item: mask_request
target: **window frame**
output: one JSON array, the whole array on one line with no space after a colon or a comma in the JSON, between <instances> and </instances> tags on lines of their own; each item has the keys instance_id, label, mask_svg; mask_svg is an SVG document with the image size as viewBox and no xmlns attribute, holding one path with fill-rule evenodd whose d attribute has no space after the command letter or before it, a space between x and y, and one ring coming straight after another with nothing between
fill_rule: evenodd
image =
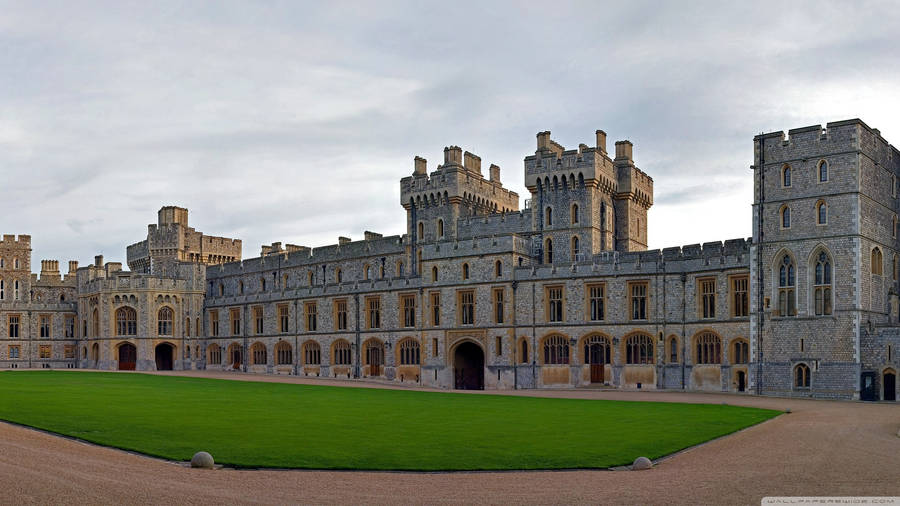
<instances>
[{"instance_id":1,"label":"window frame","mask_svg":"<svg viewBox=\"0 0 900 506\"><path fill-rule=\"evenodd\" d=\"M626 282L628 298L628 321L649 321L651 318L650 293L650 284L649 280L635 280ZM643 296L643 317L636 317L636 312L635 299L642 296L635 294L635 288L641 286L645 288Z\"/></svg>"}]
</instances>

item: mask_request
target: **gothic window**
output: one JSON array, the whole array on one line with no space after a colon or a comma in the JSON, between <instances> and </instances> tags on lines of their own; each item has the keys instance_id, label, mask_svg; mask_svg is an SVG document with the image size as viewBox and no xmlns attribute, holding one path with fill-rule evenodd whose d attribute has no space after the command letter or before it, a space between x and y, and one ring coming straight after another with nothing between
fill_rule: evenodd
<instances>
[{"instance_id":1,"label":"gothic window","mask_svg":"<svg viewBox=\"0 0 900 506\"><path fill-rule=\"evenodd\" d=\"M116 336L136 335L136 311L130 307L121 307L116 312Z\"/></svg>"},{"instance_id":2,"label":"gothic window","mask_svg":"<svg viewBox=\"0 0 900 506\"><path fill-rule=\"evenodd\" d=\"M436 266L435 265L432 269L432 282L437 282L438 280L438 270Z\"/></svg>"},{"instance_id":3,"label":"gothic window","mask_svg":"<svg viewBox=\"0 0 900 506\"><path fill-rule=\"evenodd\" d=\"M343 279L342 278L342 269L338 268L336 268L335 273L335 279L337 283L342 283Z\"/></svg>"},{"instance_id":4,"label":"gothic window","mask_svg":"<svg viewBox=\"0 0 900 506\"><path fill-rule=\"evenodd\" d=\"M584 339L584 364L611 364L611 353L609 339L605 337L596 335Z\"/></svg>"},{"instance_id":5,"label":"gothic window","mask_svg":"<svg viewBox=\"0 0 900 506\"><path fill-rule=\"evenodd\" d=\"M802 363L795 366L794 371L794 386L797 388L810 388L810 371L809 367L805 364Z\"/></svg>"},{"instance_id":6,"label":"gothic window","mask_svg":"<svg viewBox=\"0 0 900 506\"><path fill-rule=\"evenodd\" d=\"M871 251L871 270L872 274L882 275L883 271L883 257L880 248L876 247Z\"/></svg>"},{"instance_id":7,"label":"gothic window","mask_svg":"<svg viewBox=\"0 0 900 506\"><path fill-rule=\"evenodd\" d=\"M336 341L333 347L333 361L335 365L351 365L351 346L348 341L341 339Z\"/></svg>"},{"instance_id":8,"label":"gothic window","mask_svg":"<svg viewBox=\"0 0 900 506\"><path fill-rule=\"evenodd\" d=\"M317 329L317 306L316 302L308 302L304 304L304 310L306 322L306 330L309 332L315 332Z\"/></svg>"},{"instance_id":9,"label":"gothic window","mask_svg":"<svg viewBox=\"0 0 900 506\"><path fill-rule=\"evenodd\" d=\"M551 207L547 207L545 213L545 225L548 227L552 226L552 209Z\"/></svg>"},{"instance_id":10,"label":"gothic window","mask_svg":"<svg viewBox=\"0 0 900 506\"><path fill-rule=\"evenodd\" d=\"M732 349L733 350L732 359L732 364L745 364L749 363L749 344L746 340L738 339L733 342Z\"/></svg>"},{"instance_id":11,"label":"gothic window","mask_svg":"<svg viewBox=\"0 0 900 506\"><path fill-rule=\"evenodd\" d=\"M462 279L464 280L468 280L469 278L469 265L465 262L462 266Z\"/></svg>"},{"instance_id":12,"label":"gothic window","mask_svg":"<svg viewBox=\"0 0 900 506\"><path fill-rule=\"evenodd\" d=\"M334 301L335 321L335 325L337 330L345 330L348 328L347 319L347 303L346 299L342 299Z\"/></svg>"},{"instance_id":13,"label":"gothic window","mask_svg":"<svg viewBox=\"0 0 900 506\"><path fill-rule=\"evenodd\" d=\"M504 323L505 310L504 303L504 292L503 288L498 288L493 290L494 316L495 323L500 324Z\"/></svg>"},{"instance_id":14,"label":"gothic window","mask_svg":"<svg viewBox=\"0 0 900 506\"><path fill-rule=\"evenodd\" d=\"M421 222L418 223L417 233L418 237L417 238L419 242L423 241L424 239L424 224Z\"/></svg>"},{"instance_id":15,"label":"gothic window","mask_svg":"<svg viewBox=\"0 0 900 506\"><path fill-rule=\"evenodd\" d=\"M791 209L787 206L783 206L780 211L781 217L781 227L787 229L785 228L790 228L791 224Z\"/></svg>"},{"instance_id":16,"label":"gothic window","mask_svg":"<svg viewBox=\"0 0 900 506\"><path fill-rule=\"evenodd\" d=\"M792 259L789 255L785 254L782 258L779 268L778 287L778 308L780 316L792 316L796 314L795 283L795 267Z\"/></svg>"},{"instance_id":17,"label":"gothic window","mask_svg":"<svg viewBox=\"0 0 900 506\"><path fill-rule=\"evenodd\" d=\"M697 364L721 364L721 338L716 334L709 332L705 332L696 337L696 355L695 359Z\"/></svg>"},{"instance_id":18,"label":"gothic window","mask_svg":"<svg viewBox=\"0 0 900 506\"><path fill-rule=\"evenodd\" d=\"M243 294L244 292L244 285L243 281L240 281L239 284L239 291L238 289L239 294Z\"/></svg>"},{"instance_id":19,"label":"gothic window","mask_svg":"<svg viewBox=\"0 0 900 506\"><path fill-rule=\"evenodd\" d=\"M499 259L495 263L495 277L499 278L500 277L502 276L502 263Z\"/></svg>"},{"instance_id":20,"label":"gothic window","mask_svg":"<svg viewBox=\"0 0 900 506\"><path fill-rule=\"evenodd\" d=\"M371 268L372 267L367 264L363 266L363 278L364 280L368 280L372 279L372 272Z\"/></svg>"},{"instance_id":21,"label":"gothic window","mask_svg":"<svg viewBox=\"0 0 900 506\"><path fill-rule=\"evenodd\" d=\"M749 315L749 281L748 277L740 276L731 279L732 301L732 317L745 317Z\"/></svg>"},{"instance_id":22,"label":"gothic window","mask_svg":"<svg viewBox=\"0 0 900 506\"><path fill-rule=\"evenodd\" d=\"M19 300L20 296L20 287L19 282L20 281L16 280L13 283L13 300Z\"/></svg>"},{"instance_id":23,"label":"gothic window","mask_svg":"<svg viewBox=\"0 0 900 506\"><path fill-rule=\"evenodd\" d=\"M207 362L210 364L219 364L222 362L221 353L221 349L218 344L210 344L207 349Z\"/></svg>"},{"instance_id":24,"label":"gothic window","mask_svg":"<svg viewBox=\"0 0 900 506\"><path fill-rule=\"evenodd\" d=\"M571 213L571 223L574 224L578 224L579 222L579 208L577 203L573 203L575 204L572 204Z\"/></svg>"},{"instance_id":25,"label":"gothic window","mask_svg":"<svg viewBox=\"0 0 900 506\"><path fill-rule=\"evenodd\" d=\"M528 344L527 340L523 338L521 341L520 359L520 363L528 363Z\"/></svg>"},{"instance_id":26,"label":"gothic window","mask_svg":"<svg viewBox=\"0 0 900 506\"><path fill-rule=\"evenodd\" d=\"M552 287L547 287L545 294L547 302L547 322L563 322L563 287L559 286L554 286Z\"/></svg>"},{"instance_id":27,"label":"gothic window","mask_svg":"<svg viewBox=\"0 0 900 506\"><path fill-rule=\"evenodd\" d=\"M552 239L547 239L545 243L545 250L544 254L545 258L545 263L550 264L553 262L553 244Z\"/></svg>"},{"instance_id":28,"label":"gothic window","mask_svg":"<svg viewBox=\"0 0 900 506\"><path fill-rule=\"evenodd\" d=\"M668 341L668 345L669 363L673 364L678 362L678 339L674 336L670 336Z\"/></svg>"},{"instance_id":29,"label":"gothic window","mask_svg":"<svg viewBox=\"0 0 900 506\"><path fill-rule=\"evenodd\" d=\"M308 341L303 345L304 359L304 365L321 365L321 350L320 346L317 342L313 341Z\"/></svg>"},{"instance_id":30,"label":"gothic window","mask_svg":"<svg viewBox=\"0 0 900 506\"><path fill-rule=\"evenodd\" d=\"M460 320L460 324L465 325L474 325L475 304L474 291L468 290L470 291L463 291L459 292L459 301L458 301Z\"/></svg>"},{"instance_id":31,"label":"gothic window","mask_svg":"<svg viewBox=\"0 0 900 506\"><path fill-rule=\"evenodd\" d=\"M397 277L401 277L404 276L404 265L402 261L398 261L396 265L396 269Z\"/></svg>"},{"instance_id":32,"label":"gothic window","mask_svg":"<svg viewBox=\"0 0 900 506\"><path fill-rule=\"evenodd\" d=\"M420 347L417 340L409 338L402 341L399 346L400 354L400 365L419 365L420 361Z\"/></svg>"},{"instance_id":33,"label":"gothic window","mask_svg":"<svg viewBox=\"0 0 900 506\"><path fill-rule=\"evenodd\" d=\"M820 160L818 167L818 178L819 182L824 182L828 181L829 176L828 171L828 162L824 160Z\"/></svg>"},{"instance_id":34,"label":"gothic window","mask_svg":"<svg viewBox=\"0 0 900 506\"><path fill-rule=\"evenodd\" d=\"M444 237L444 227L443 220L439 219L437 223L437 229L439 239Z\"/></svg>"},{"instance_id":35,"label":"gothic window","mask_svg":"<svg viewBox=\"0 0 900 506\"><path fill-rule=\"evenodd\" d=\"M816 205L817 224L822 225L827 224L827 204L823 201L819 201Z\"/></svg>"},{"instance_id":36,"label":"gothic window","mask_svg":"<svg viewBox=\"0 0 900 506\"><path fill-rule=\"evenodd\" d=\"M648 284L645 282L630 283L631 320L647 320L647 302Z\"/></svg>"},{"instance_id":37,"label":"gothic window","mask_svg":"<svg viewBox=\"0 0 900 506\"><path fill-rule=\"evenodd\" d=\"M572 258L573 261L578 261L580 254L579 239L577 236L573 236L571 240L571 244Z\"/></svg>"},{"instance_id":38,"label":"gothic window","mask_svg":"<svg viewBox=\"0 0 900 506\"><path fill-rule=\"evenodd\" d=\"M603 284L587 285L588 303L588 312L590 321L601 321L605 319L605 285Z\"/></svg>"},{"instance_id":39,"label":"gothic window","mask_svg":"<svg viewBox=\"0 0 900 506\"><path fill-rule=\"evenodd\" d=\"M275 345L276 363L278 365L291 365L293 361L292 358L292 348L290 344L286 341L280 341Z\"/></svg>"},{"instance_id":40,"label":"gothic window","mask_svg":"<svg viewBox=\"0 0 900 506\"><path fill-rule=\"evenodd\" d=\"M815 311L816 315L832 315L832 268L828 257L825 252L820 252L816 258L814 270L814 289Z\"/></svg>"},{"instance_id":41,"label":"gothic window","mask_svg":"<svg viewBox=\"0 0 900 506\"><path fill-rule=\"evenodd\" d=\"M167 307L162 307L158 313L158 335L163 336L173 336L173 312L171 308Z\"/></svg>"},{"instance_id":42,"label":"gothic window","mask_svg":"<svg viewBox=\"0 0 900 506\"><path fill-rule=\"evenodd\" d=\"M708 319L715 318L716 314L716 280L714 279L708 279L698 280L700 295L700 314L701 318Z\"/></svg>"},{"instance_id":43,"label":"gothic window","mask_svg":"<svg viewBox=\"0 0 900 506\"><path fill-rule=\"evenodd\" d=\"M785 164L782 169L782 187L791 187L791 168L789 165Z\"/></svg>"},{"instance_id":44,"label":"gothic window","mask_svg":"<svg viewBox=\"0 0 900 506\"><path fill-rule=\"evenodd\" d=\"M568 341L564 336L555 335L545 339L543 348L544 352L544 364L569 364L569 346Z\"/></svg>"},{"instance_id":45,"label":"gothic window","mask_svg":"<svg viewBox=\"0 0 900 506\"><path fill-rule=\"evenodd\" d=\"M94 309L92 313L92 324L91 322L92 337L99 337L100 333L99 313L98 309Z\"/></svg>"},{"instance_id":46,"label":"gothic window","mask_svg":"<svg viewBox=\"0 0 900 506\"><path fill-rule=\"evenodd\" d=\"M416 313L416 299L415 295L403 295L400 297L401 305L401 321L403 322L403 326L408 328L415 327Z\"/></svg>"},{"instance_id":47,"label":"gothic window","mask_svg":"<svg viewBox=\"0 0 900 506\"><path fill-rule=\"evenodd\" d=\"M255 342L251 347L251 357L253 365L265 365L267 362L267 351L265 346L260 342Z\"/></svg>"},{"instance_id":48,"label":"gothic window","mask_svg":"<svg viewBox=\"0 0 900 506\"><path fill-rule=\"evenodd\" d=\"M649 335L643 334L638 334L627 338L625 342L626 360L626 364L653 364L653 340Z\"/></svg>"},{"instance_id":49,"label":"gothic window","mask_svg":"<svg viewBox=\"0 0 900 506\"><path fill-rule=\"evenodd\" d=\"M1 278L0 281L0 300L4 300L5 298L5 287L4 282Z\"/></svg>"}]
</instances>

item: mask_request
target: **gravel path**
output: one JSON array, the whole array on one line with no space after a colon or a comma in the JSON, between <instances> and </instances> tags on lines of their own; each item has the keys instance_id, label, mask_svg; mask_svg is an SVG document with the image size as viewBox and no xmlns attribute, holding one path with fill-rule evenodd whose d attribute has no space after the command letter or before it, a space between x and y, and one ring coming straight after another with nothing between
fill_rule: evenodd
<instances>
[{"instance_id":1,"label":"gravel path","mask_svg":"<svg viewBox=\"0 0 900 506\"><path fill-rule=\"evenodd\" d=\"M519 391L516 395L682 402L726 403L780 409L790 408L792 413L664 459L649 471L583 471L471 473L379 473L365 472L193 470L178 464L99 447L0 422L0 487L3 503L29 504L64 503L164 503L193 504L226 503L431 503L475 503L758 504L763 496L788 495L841 495L900 496L900 405L768 398L714 394L578 390L572 391ZM381 387L381 385L226 373L179 372L183 375L249 380Z\"/></svg>"}]
</instances>

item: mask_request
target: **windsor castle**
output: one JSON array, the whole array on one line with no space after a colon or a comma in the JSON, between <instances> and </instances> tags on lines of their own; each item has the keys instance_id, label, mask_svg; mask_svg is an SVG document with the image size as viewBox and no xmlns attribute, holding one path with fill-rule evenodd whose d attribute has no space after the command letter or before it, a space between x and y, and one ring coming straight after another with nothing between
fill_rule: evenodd
<instances>
[{"instance_id":1,"label":"windsor castle","mask_svg":"<svg viewBox=\"0 0 900 506\"><path fill-rule=\"evenodd\" d=\"M263 246L259 257L243 260L241 240L204 235L189 226L187 209L163 206L144 240L127 247L128 270L99 256L87 267L71 261L64 275L55 260L42 260L40 274L32 274L30 235L4 235L0 245L0 368L85 368L107 370L223 370L391 382L451 389L615 388L687 390L896 401L898 384L900 240L898 236L900 153L873 128L856 119L755 136L753 140L753 237L647 251L647 213L653 202L653 179L634 164L631 141L618 141L609 153L605 133L597 130L593 144L566 150L545 132L537 133L536 151L524 158L524 182L531 195L520 210L518 195L502 186L499 166L490 165L484 174L480 157L453 146L444 149L442 162L430 171L426 159L414 158L412 174L400 180L400 202L406 213L406 233L388 237L368 231L361 241L340 237L337 244L315 248L279 243Z\"/></svg>"}]
</instances>

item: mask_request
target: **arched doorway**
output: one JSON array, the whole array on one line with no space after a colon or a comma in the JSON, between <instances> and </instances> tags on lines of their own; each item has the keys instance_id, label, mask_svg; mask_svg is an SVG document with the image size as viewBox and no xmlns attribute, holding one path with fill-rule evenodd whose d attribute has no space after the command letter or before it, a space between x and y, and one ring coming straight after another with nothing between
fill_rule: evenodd
<instances>
[{"instance_id":1,"label":"arched doorway","mask_svg":"<svg viewBox=\"0 0 900 506\"><path fill-rule=\"evenodd\" d=\"M746 388L746 373L743 371L737 371L737 386L738 392L744 392Z\"/></svg>"},{"instance_id":2,"label":"arched doorway","mask_svg":"<svg viewBox=\"0 0 900 506\"><path fill-rule=\"evenodd\" d=\"M375 377L381 374L382 365L384 364L384 348L381 342L371 338L366 344L366 362L369 367L369 376Z\"/></svg>"},{"instance_id":3,"label":"arched doorway","mask_svg":"<svg viewBox=\"0 0 900 506\"><path fill-rule=\"evenodd\" d=\"M227 353L227 358L228 362L234 370L238 370L241 368L243 360L242 359L242 348L240 344L236 343L232 343L229 347Z\"/></svg>"},{"instance_id":4,"label":"arched doorway","mask_svg":"<svg viewBox=\"0 0 900 506\"><path fill-rule=\"evenodd\" d=\"M599 336L593 336L586 339L584 345L584 349L585 363L590 365L590 371L591 383L602 383L606 380L605 375L605 365L610 362L610 347L609 342L606 338Z\"/></svg>"},{"instance_id":5,"label":"arched doorway","mask_svg":"<svg viewBox=\"0 0 900 506\"><path fill-rule=\"evenodd\" d=\"M136 370L136 347L130 343L122 343L118 349L118 370Z\"/></svg>"},{"instance_id":6,"label":"arched doorway","mask_svg":"<svg viewBox=\"0 0 900 506\"><path fill-rule=\"evenodd\" d=\"M484 390L484 353L480 346L470 341L466 341L456 347L454 354L454 388L458 389L473 390Z\"/></svg>"},{"instance_id":7,"label":"arched doorway","mask_svg":"<svg viewBox=\"0 0 900 506\"><path fill-rule=\"evenodd\" d=\"M162 343L156 346L155 352L156 370L173 370L173 363L174 347L168 343Z\"/></svg>"},{"instance_id":8,"label":"arched doorway","mask_svg":"<svg viewBox=\"0 0 900 506\"><path fill-rule=\"evenodd\" d=\"M888 401L896 401L896 373L892 370L886 370L883 374L883 400Z\"/></svg>"}]
</instances>

